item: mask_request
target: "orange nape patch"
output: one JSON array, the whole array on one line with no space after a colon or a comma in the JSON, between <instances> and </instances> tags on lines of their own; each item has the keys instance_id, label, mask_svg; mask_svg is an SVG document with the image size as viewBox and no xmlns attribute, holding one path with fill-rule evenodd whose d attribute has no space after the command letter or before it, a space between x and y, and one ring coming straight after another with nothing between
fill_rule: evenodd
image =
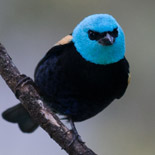
<instances>
[{"instance_id":1,"label":"orange nape patch","mask_svg":"<svg viewBox=\"0 0 155 155\"><path fill-rule=\"evenodd\" d=\"M55 45L64 45L68 43L72 40L73 37L70 35L68 35L66 36L56 43Z\"/></svg>"}]
</instances>

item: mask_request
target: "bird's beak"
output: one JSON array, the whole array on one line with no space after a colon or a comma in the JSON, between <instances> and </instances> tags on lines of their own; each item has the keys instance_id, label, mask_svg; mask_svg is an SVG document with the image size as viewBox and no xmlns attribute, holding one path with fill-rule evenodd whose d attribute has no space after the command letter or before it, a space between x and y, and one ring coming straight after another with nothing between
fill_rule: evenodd
<instances>
[{"instance_id":1,"label":"bird's beak","mask_svg":"<svg viewBox=\"0 0 155 155\"><path fill-rule=\"evenodd\" d=\"M113 44L115 40L115 38L108 33L107 32L106 36L105 36L102 38L98 40L99 44L103 45L104 46L108 46Z\"/></svg>"}]
</instances>

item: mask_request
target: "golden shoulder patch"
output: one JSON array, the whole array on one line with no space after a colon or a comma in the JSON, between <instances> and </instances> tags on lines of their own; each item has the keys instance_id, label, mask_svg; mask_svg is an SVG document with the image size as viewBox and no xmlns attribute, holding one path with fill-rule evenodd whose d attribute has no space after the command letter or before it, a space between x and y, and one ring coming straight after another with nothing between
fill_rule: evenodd
<instances>
[{"instance_id":1,"label":"golden shoulder patch","mask_svg":"<svg viewBox=\"0 0 155 155\"><path fill-rule=\"evenodd\" d=\"M130 83L131 79L131 74L129 72L128 77L128 85Z\"/></svg>"},{"instance_id":2,"label":"golden shoulder patch","mask_svg":"<svg viewBox=\"0 0 155 155\"><path fill-rule=\"evenodd\" d=\"M63 45L69 43L72 39L73 37L70 35L68 35L66 36L56 43L55 45Z\"/></svg>"}]
</instances>

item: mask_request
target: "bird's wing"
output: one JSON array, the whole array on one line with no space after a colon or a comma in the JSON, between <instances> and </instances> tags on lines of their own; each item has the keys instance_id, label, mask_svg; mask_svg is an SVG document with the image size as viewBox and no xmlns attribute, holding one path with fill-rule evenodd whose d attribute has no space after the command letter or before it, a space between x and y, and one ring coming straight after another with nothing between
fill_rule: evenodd
<instances>
[{"instance_id":1,"label":"bird's wing","mask_svg":"<svg viewBox=\"0 0 155 155\"><path fill-rule=\"evenodd\" d=\"M38 69L42 63L48 59L49 56L50 58L53 54L53 56L57 56L61 54L64 50L67 45L72 41L72 34L68 35L63 38L54 45L46 54L43 58L42 60L41 58L41 60L38 64L35 70L34 76L35 76Z\"/></svg>"},{"instance_id":2,"label":"bird's wing","mask_svg":"<svg viewBox=\"0 0 155 155\"><path fill-rule=\"evenodd\" d=\"M130 68L129 64L126 58L124 58L122 62L123 64L122 63L123 68L123 72L121 70L120 74L123 73L122 78L123 76L124 78L124 80L121 80L122 86L125 88L121 89L121 91L118 91L118 93L116 97L117 99L121 98L124 94L126 89L129 84L131 79L131 75L130 71L129 67Z\"/></svg>"},{"instance_id":3,"label":"bird's wing","mask_svg":"<svg viewBox=\"0 0 155 155\"><path fill-rule=\"evenodd\" d=\"M131 80L131 73L128 73L128 86Z\"/></svg>"}]
</instances>

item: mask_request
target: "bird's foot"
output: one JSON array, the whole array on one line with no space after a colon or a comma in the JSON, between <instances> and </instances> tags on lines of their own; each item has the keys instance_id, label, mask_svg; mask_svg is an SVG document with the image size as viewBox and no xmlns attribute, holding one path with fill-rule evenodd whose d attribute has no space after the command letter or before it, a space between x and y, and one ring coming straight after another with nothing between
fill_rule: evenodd
<instances>
[{"instance_id":1,"label":"bird's foot","mask_svg":"<svg viewBox=\"0 0 155 155\"><path fill-rule=\"evenodd\" d=\"M15 95L19 100L19 87L22 87L27 84L32 84L34 87L35 85L33 81L29 76L28 78L25 74L21 74L20 76L21 78L18 82L15 88Z\"/></svg>"},{"instance_id":2,"label":"bird's foot","mask_svg":"<svg viewBox=\"0 0 155 155\"><path fill-rule=\"evenodd\" d=\"M67 147L70 147L77 139L81 144L85 144L85 142L83 142L80 135L75 133L74 133L73 129L67 131L64 133L64 137L65 136L71 133L73 134L73 138L72 138L71 143L70 141L68 145L67 143ZM65 149L65 147L60 148L63 149Z\"/></svg>"},{"instance_id":3,"label":"bird's foot","mask_svg":"<svg viewBox=\"0 0 155 155\"><path fill-rule=\"evenodd\" d=\"M71 146L77 139L81 144L85 144L85 141L84 143L81 137L78 133L76 133L72 130L71 130L73 134L73 137L71 141L68 145L69 146Z\"/></svg>"},{"instance_id":4,"label":"bird's foot","mask_svg":"<svg viewBox=\"0 0 155 155\"><path fill-rule=\"evenodd\" d=\"M73 129L69 130L73 133L73 138L71 142L70 142L68 146L70 146L77 140L82 144L86 143L84 141L83 143L81 136L79 135L74 123L71 118L70 120L71 128Z\"/></svg>"}]
</instances>

